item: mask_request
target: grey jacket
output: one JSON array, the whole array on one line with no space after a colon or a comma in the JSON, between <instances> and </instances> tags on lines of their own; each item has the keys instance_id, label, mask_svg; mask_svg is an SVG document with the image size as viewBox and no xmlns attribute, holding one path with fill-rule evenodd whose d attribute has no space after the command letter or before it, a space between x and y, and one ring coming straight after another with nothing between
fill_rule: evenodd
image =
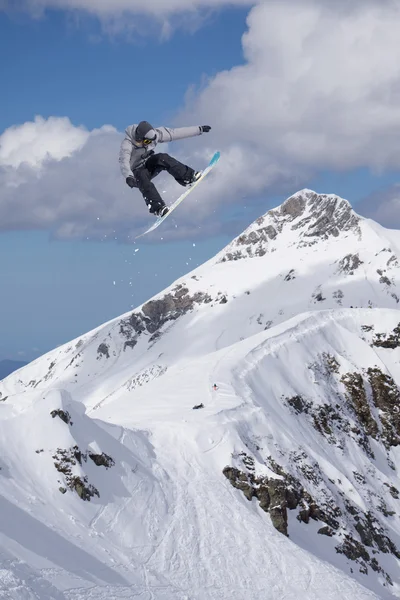
<instances>
[{"instance_id":1,"label":"grey jacket","mask_svg":"<svg viewBox=\"0 0 400 600\"><path fill-rule=\"evenodd\" d=\"M198 126L194 126L171 129L172 128L162 127L154 128L156 135L155 140L149 145L145 147L138 144L135 140L135 132L137 124L128 126L125 132L125 137L121 145L119 157L120 169L125 179L130 175L132 175L134 170L142 166L150 155L154 153L154 150L158 143L163 143L185 138L197 136L202 134L202 129Z\"/></svg>"}]
</instances>

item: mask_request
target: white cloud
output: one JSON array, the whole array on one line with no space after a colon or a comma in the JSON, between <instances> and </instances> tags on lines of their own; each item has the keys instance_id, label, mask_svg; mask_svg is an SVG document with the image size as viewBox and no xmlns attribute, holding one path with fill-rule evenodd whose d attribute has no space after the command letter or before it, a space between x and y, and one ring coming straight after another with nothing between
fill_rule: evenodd
<instances>
[{"instance_id":1,"label":"white cloud","mask_svg":"<svg viewBox=\"0 0 400 600\"><path fill-rule=\"evenodd\" d=\"M44 162L48 160L60 160L71 155L85 144L89 136L89 132L82 127L73 127L68 118L60 118L50 117L47 121L38 115L33 122L27 122L22 125L10 127L0 136L0 166L6 166L17 168L23 164L33 167L42 167Z\"/></svg>"},{"instance_id":2,"label":"white cloud","mask_svg":"<svg viewBox=\"0 0 400 600\"><path fill-rule=\"evenodd\" d=\"M0 230L27 229L48 229L61 237L109 236L115 227L133 220L133 214L139 214L138 197L134 198L120 176L118 162L119 145L122 137L112 126L106 126L90 132L80 127L73 126L68 119L54 117L46 120L39 117L32 122L8 129L0 138Z\"/></svg>"},{"instance_id":3,"label":"white cloud","mask_svg":"<svg viewBox=\"0 0 400 600\"><path fill-rule=\"evenodd\" d=\"M353 3L351 10L327 3L288 1L279 3L265 2L253 8L248 16L248 30L243 37L245 64L220 73L196 94L192 90L180 119L189 122L209 123L214 126L212 137L228 158L234 154L237 167L234 171L232 186L232 169L221 163L219 189L234 189L238 195L248 190L261 192L278 179L291 172L298 181L319 170L326 169L342 170L363 167L379 170L400 167L400 46L397 41L400 24L400 2Z\"/></svg>"},{"instance_id":4,"label":"white cloud","mask_svg":"<svg viewBox=\"0 0 400 600\"><path fill-rule=\"evenodd\" d=\"M252 198L274 191L294 192L305 184L311 174L328 169L340 171L363 167L379 170L400 168L400 47L398 40L400 25L400 2L330 2L284 0L279 3L265 1L252 8L248 17L248 30L243 38L244 64L219 73L199 89L189 90L185 108L177 117L176 124L210 124L213 128L210 134L189 140L182 146L172 145L169 151L195 168L201 168L216 149L223 151L221 161L214 173L179 210L180 232L193 231L209 219L213 211L225 204L250 202ZM49 228L64 237L110 236L114 229L127 235L148 216L138 190L130 191L119 174L118 155L121 134L109 126L93 132L72 125L67 119L38 119L34 122L8 130L0 139L0 225L1 229L22 228ZM167 190L166 198L172 199L183 189L161 175L156 182L160 191ZM101 3L79 0L81 6L107 6ZM145 3L132 1L131 9L145 7ZM157 6L155 1L146 4L149 10Z\"/></svg>"}]
</instances>

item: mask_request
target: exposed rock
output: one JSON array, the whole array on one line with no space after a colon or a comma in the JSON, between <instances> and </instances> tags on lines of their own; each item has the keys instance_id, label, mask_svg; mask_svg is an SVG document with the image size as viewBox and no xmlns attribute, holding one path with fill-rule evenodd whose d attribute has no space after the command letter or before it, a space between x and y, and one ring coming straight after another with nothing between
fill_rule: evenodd
<instances>
[{"instance_id":1,"label":"exposed rock","mask_svg":"<svg viewBox=\"0 0 400 600\"><path fill-rule=\"evenodd\" d=\"M103 466L107 468L111 468L110 467L115 465L115 461L109 456L105 453L99 454L92 453L88 453L90 459L98 466Z\"/></svg>"},{"instance_id":2,"label":"exposed rock","mask_svg":"<svg viewBox=\"0 0 400 600\"><path fill-rule=\"evenodd\" d=\"M247 475L239 470L233 467L226 467L223 469L223 473L230 482L232 486L242 491L245 496L248 500L251 500L253 496L253 488L248 479Z\"/></svg>"},{"instance_id":3,"label":"exposed rock","mask_svg":"<svg viewBox=\"0 0 400 600\"><path fill-rule=\"evenodd\" d=\"M75 490L80 498L85 501L90 501L91 498L95 496L100 497L99 491L92 485L88 484L87 477L82 478L78 477L73 477L69 483L69 487Z\"/></svg>"},{"instance_id":4,"label":"exposed rock","mask_svg":"<svg viewBox=\"0 0 400 600\"><path fill-rule=\"evenodd\" d=\"M358 254L348 254L338 262L338 273L344 273L349 275L353 275L355 270L357 270L363 262L360 258Z\"/></svg>"},{"instance_id":5,"label":"exposed rock","mask_svg":"<svg viewBox=\"0 0 400 600\"><path fill-rule=\"evenodd\" d=\"M255 463L254 458L250 456L244 452L240 452L238 456L240 456L244 465L248 470L253 471L255 470Z\"/></svg>"},{"instance_id":6,"label":"exposed rock","mask_svg":"<svg viewBox=\"0 0 400 600\"><path fill-rule=\"evenodd\" d=\"M373 346L378 347L393 349L400 347L400 322L394 329L392 333L388 334L378 333L375 336L373 340Z\"/></svg>"},{"instance_id":7,"label":"exposed rock","mask_svg":"<svg viewBox=\"0 0 400 600\"><path fill-rule=\"evenodd\" d=\"M317 531L317 533L321 535L325 535L331 537L336 534L335 533L329 526L324 526Z\"/></svg>"},{"instance_id":8,"label":"exposed rock","mask_svg":"<svg viewBox=\"0 0 400 600\"><path fill-rule=\"evenodd\" d=\"M394 486L387 483L382 484L389 488L389 491L393 498L395 499L399 499L400 496L398 495L400 494L398 489Z\"/></svg>"},{"instance_id":9,"label":"exposed rock","mask_svg":"<svg viewBox=\"0 0 400 600\"><path fill-rule=\"evenodd\" d=\"M56 409L54 410L50 413L53 419L54 418L58 416L62 421L69 425L73 425L73 423L71 419L71 417L68 411L64 411L60 409Z\"/></svg>"},{"instance_id":10,"label":"exposed rock","mask_svg":"<svg viewBox=\"0 0 400 600\"><path fill-rule=\"evenodd\" d=\"M339 374L339 368L340 366L338 360L332 355L328 353L323 353L322 356L327 373L334 374Z\"/></svg>"},{"instance_id":11,"label":"exposed rock","mask_svg":"<svg viewBox=\"0 0 400 600\"><path fill-rule=\"evenodd\" d=\"M383 430L382 435L385 443L388 447L392 446L396 446L400 444L400 391L391 376L384 373L378 368L369 368L367 372L372 391L374 405L382 411L380 419L382 424Z\"/></svg>"},{"instance_id":12,"label":"exposed rock","mask_svg":"<svg viewBox=\"0 0 400 600\"><path fill-rule=\"evenodd\" d=\"M312 403L308 402L301 397L302 396L297 395L290 398L285 398L286 401L295 411L298 414L305 412L305 413L309 413L310 409L311 409Z\"/></svg>"},{"instance_id":13,"label":"exposed rock","mask_svg":"<svg viewBox=\"0 0 400 600\"><path fill-rule=\"evenodd\" d=\"M109 347L107 344L103 343L101 343L97 349L98 359L102 357L100 356L106 356L106 358L109 358L110 357L109 352Z\"/></svg>"},{"instance_id":14,"label":"exposed rock","mask_svg":"<svg viewBox=\"0 0 400 600\"><path fill-rule=\"evenodd\" d=\"M287 536L288 535L287 528L288 521L287 516L286 489L285 481L278 479L269 479L267 484L262 487L267 489L269 497L269 512L272 523L279 532ZM266 498L265 491L263 499L265 503Z\"/></svg>"},{"instance_id":15,"label":"exposed rock","mask_svg":"<svg viewBox=\"0 0 400 600\"><path fill-rule=\"evenodd\" d=\"M392 255L390 259L389 258L386 264L387 267L390 268L399 266L399 263L397 257L394 255Z\"/></svg>"},{"instance_id":16,"label":"exposed rock","mask_svg":"<svg viewBox=\"0 0 400 600\"><path fill-rule=\"evenodd\" d=\"M313 293L311 297L316 301L318 302L325 301L326 299L323 295L319 287Z\"/></svg>"},{"instance_id":17,"label":"exposed rock","mask_svg":"<svg viewBox=\"0 0 400 600\"><path fill-rule=\"evenodd\" d=\"M384 553L390 553L394 555L398 558L400 558L400 554L395 545L385 533L383 529L380 525L377 519L373 516L371 512L367 512L363 518L359 519L355 527L360 536L361 542L365 545L371 547L375 547L380 551Z\"/></svg>"},{"instance_id":18,"label":"exposed rock","mask_svg":"<svg viewBox=\"0 0 400 600\"><path fill-rule=\"evenodd\" d=\"M124 343L124 351L128 348L129 348L133 349L137 344L137 340L129 340Z\"/></svg>"},{"instance_id":19,"label":"exposed rock","mask_svg":"<svg viewBox=\"0 0 400 600\"><path fill-rule=\"evenodd\" d=\"M285 281L289 281L293 279L295 279L295 274L294 276L295 270L293 269L291 269L287 275L286 275L284 279Z\"/></svg>"},{"instance_id":20,"label":"exposed rock","mask_svg":"<svg viewBox=\"0 0 400 600\"><path fill-rule=\"evenodd\" d=\"M304 214L307 202L307 196L300 194L296 194L285 201L281 206L281 215L291 217L293 220Z\"/></svg>"},{"instance_id":21,"label":"exposed rock","mask_svg":"<svg viewBox=\"0 0 400 600\"><path fill-rule=\"evenodd\" d=\"M204 404L203 403L193 406L194 411L195 410L204 408Z\"/></svg>"},{"instance_id":22,"label":"exposed rock","mask_svg":"<svg viewBox=\"0 0 400 600\"><path fill-rule=\"evenodd\" d=\"M271 520L275 528L283 534L288 535L288 523L287 510L294 510L300 506L298 519L307 522L311 519L321 520L332 527L337 529L339 525L335 519L320 508L309 493L304 489L299 480L288 474L270 458L269 463L274 466L276 471L283 474L283 478L254 477L254 459L243 452L238 455L252 472L246 473L234 467L225 467L223 472L234 487L242 491L249 501L254 497L258 499L260 506L265 512L269 512Z\"/></svg>"},{"instance_id":23,"label":"exposed rock","mask_svg":"<svg viewBox=\"0 0 400 600\"><path fill-rule=\"evenodd\" d=\"M132 330L135 334L139 335L146 330L140 314L133 313L126 319L120 322L120 333L124 336L129 338L132 334Z\"/></svg>"},{"instance_id":24,"label":"exposed rock","mask_svg":"<svg viewBox=\"0 0 400 600\"><path fill-rule=\"evenodd\" d=\"M365 561L370 561L370 555L361 543L357 541L349 535L345 535L345 541L341 544L336 547L336 552L344 555L351 560L356 561L359 559L363 559Z\"/></svg>"},{"instance_id":25,"label":"exposed rock","mask_svg":"<svg viewBox=\"0 0 400 600\"><path fill-rule=\"evenodd\" d=\"M73 473L73 467L78 464L81 466L88 458L88 454L95 464L106 466L107 469L115 464L112 458L104 453L100 455L94 453L82 452L77 445L67 449L58 448L56 452L53 456L54 461L54 465L58 472L64 475L67 488L76 492L82 500L89 501L95 495L100 497L99 491L93 485L89 484L87 476L81 477Z\"/></svg>"},{"instance_id":26,"label":"exposed rock","mask_svg":"<svg viewBox=\"0 0 400 600\"><path fill-rule=\"evenodd\" d=\"M312 402L306 400L300 396L293 396L295 397L285 399L286 401L298 414L303 413L310 415L312 417L314 428L323 435L331 436L333 432L332 426L335 421L344 428L343 418L334 408L331 404L327 404L320 406L318 405L314 406ZM337 362L335 358L334 361L328 362L328 368L332 370L336 369Z\"/></svg>"},{"instance_id":27,"label":"exposed rock","mask_svg":"<svg viewBox=\"0 0 400 600\"><path fill-rule=\"evenodd\" d=\"M287 199L278 209L270 210L266 215L258 219L242 234L228 246L220 261L222 262L238 260L249 257L263 256L269 249L272 253L276 248L271 247L271 243L282 231L286 227L296 230L301 229L299 247L312 245L317 243L317 236L326 239L330 236L338 236L340 232L352 230L360 236L359 219L348 202L335 196L320 195L308 190L304 190Z\"/></svg>"},{"instance_id":28,"label":"exposed rock","mask_svg":"<svg viewBox=\"0 0 400 600\"><path fill-rule=\"evenodd\" d=\"M354 410L357 416L359 421L365 429L366 434L376 438L378 433L378 427L376 422L372 416L366 393L362 376L358 372L348 373L342 376L341 381L344 385L347 392L346 396L350 404Z\"/></svg>"},{"instance_id":29,"label":"exposed rock","mask_svg":"<svg viewBox=\"0 0 400 600\"><path fill-rule=\"evenodd\" d=\"M260 508L266 512L268 512L271 500L270 501L270 497L267 484L263 483L261 483L254 491L254 495L256 496L259 501Z\"/></svg>"},{"instance_id":30,"label":"exposed rock","mask_svg":"<svg viewBox=\"0 0 400 600\"><path fill-rule=\"evenodd\" d=\"M332 295L335 300L336 300L339 305L342 305L342 300L344 296L344 295L341 289L334 291Z\"/></svg>"},{"instance_id":31,"label":"exposed rock","mask_svg":"<svg viewBox=\"0 0 400 600\"><path fill-rule=\"evenodd\" d=\"M315 429L321 433L321 434L332 435L333 431L331 426L333 421L342 422L342 418L340 414L335 410L333 406L329 404L325 404L314 409L313 416L314 425Z\"/></svg>"},{"instance_id":32,"label":"exposed rock","mask_svg":"<svg viewBox=\"0 0 400 600\"><path fill-rule=\"evenodd\" d=\"M384 273L381 269L378 269L377 272L380 276L379 282L388 286L392 286L392 282L390 280Z\"/></svg>"},{"instance_id":33,"label":"exposed rock","mask_svg":"<svg viewBox=\"0 0 400 600\"><path fill-rule=\"evenodd\" d=\"M139 336L146 331L151 334L157 333L166 322L175 320L193 309L196 304L206 303L212 300L208 294L202 292L198 292L191 297L187 288L180 284L174 288L173 293L166 294L161 298L147 302L142 307L142 311L133 313L129 318L125 319L120 322L120 332L126 339L125 346L135 347ZM150 337L150 341L156 339Z\"/></svg>"},{"instance_id":34,"label":"exposed rock","mask_svg":"<svg viewBox=\"0 0 400 600\"><path fill-rule=\"evenodd\" d=\"M353 471L353 475L356 481L360 484L364 485L366 482L366 480L364 475L357 472L358 471Z\"/></svg>"}]
</instances>

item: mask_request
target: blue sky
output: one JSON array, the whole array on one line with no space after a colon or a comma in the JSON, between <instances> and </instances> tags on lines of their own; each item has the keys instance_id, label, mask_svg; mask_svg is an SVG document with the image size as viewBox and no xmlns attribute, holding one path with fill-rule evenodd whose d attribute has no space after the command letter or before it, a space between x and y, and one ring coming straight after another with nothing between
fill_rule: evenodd
<instances>
[{"instance_id":1,"label":"blue sky","mask_svg":"<svg viewBox=\"0 0 400 600\"><path fill-rule=\"evenodd\" d=\"M204 74L211 75L242 60L240 38L245 29L246 10L236 9L213 16L206 26L195 33L179 32L166 42L150 39L128 40L124 37L111 38L101 35L96 21L88 20L78 27L64 12L50 12L44 19L32 20L29 16L0 14L0 54L12 57L1 66L2 87L8 92L0 114L0 132L11 126L32 120L36 114L46 117L67 115L75 125L84 124L89 130L109 122L121 131L130 123L143 119L166 123L182 102L188 86L198 83ZM140 304L189 270L212 256L230 240L225 234L195 244L189 240L166 245L146 244L135 254L135 247L116 242L56 241L46 232L14 231L0 234L0 273L3 291L2 296L0 358L20 358L28 360Z\"/></svg>"},{"instance_id":2,"label":"blue sky","mask_svg":"<svg viewBox=\"0 0 400 600\"><path fill-rule=\"evenodd\" d=\"M382 78L376 83L377 64L365 65L365 50L354 46L351 36L339 40L349 59L349 73L343 73L343 56L331 53L323 35L310 29L317 16L324 25L331 18L332 36L344 35L339 16L316 7L315 16L306 8L284 14L272 3L233 2L198 0L199 11L188 18L179 0L161 17L179 25L163 38L160 23L150 14L157 1L135 0L127 23L110 26L109 15L88 14L86 0L82 0L82 10L69 11L69 0L63 0L64 10L49 10L38 18L27 11L0 11L0 52L3 57L0 72L3 93L0 114L0 249L1 310L0 315L0 358L31 359L136 306L214 254L257 217L303 186L349 198L357 210L365 206L376 219L369 197L379 205L381 192L391 225L399 227L397 195L400 148L396 136L400 124L390 94L371 105L375 85L388 90L400 76L382 57ZM207 184L194 202L181 210L179 226L138 244L125 243L150 222L141 198L126 187L118 171L118 149L124 127L143 118L157 124L208 124L213 126L212 133L176 146L177 156L197 166L218 148L225 158L214 181ZM380 10L367 42L385 55L384 40L373 37L380 26L388 28L394 17ZM159 184L171 200L178 192L164 177ZM316 48L294 38L308 31ZM372 0L364 16L368 25L374 5ZM366 33L362 13L355 22ZM309 51L314 62L308 73L303 67L309 63ZM114 6L126 9L125 0L119 0ZM323 69L315 57L324 53Z\"/></svg>"}]
</instances>

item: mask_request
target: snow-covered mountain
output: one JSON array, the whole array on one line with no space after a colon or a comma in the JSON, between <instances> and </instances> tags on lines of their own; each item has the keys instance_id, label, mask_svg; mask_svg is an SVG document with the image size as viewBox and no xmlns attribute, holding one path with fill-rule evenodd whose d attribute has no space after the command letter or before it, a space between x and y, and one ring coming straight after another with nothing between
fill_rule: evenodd
<instances>
[{"instance_id":1,"label":"snow-covered mountain","mask_svg":"<svg viewBox=\"0 0 400 600\"><path fill-rule=\"evenodd\" d=\"M151 598L158 600L236 600L400 598L400 482L397 469L400 440L400 234L356 215L346 200L303 190L260 218L215 257L133 311L44 356L0 382L0 515L0 598L90 599Z\"/></svg>"}]
</instances>

